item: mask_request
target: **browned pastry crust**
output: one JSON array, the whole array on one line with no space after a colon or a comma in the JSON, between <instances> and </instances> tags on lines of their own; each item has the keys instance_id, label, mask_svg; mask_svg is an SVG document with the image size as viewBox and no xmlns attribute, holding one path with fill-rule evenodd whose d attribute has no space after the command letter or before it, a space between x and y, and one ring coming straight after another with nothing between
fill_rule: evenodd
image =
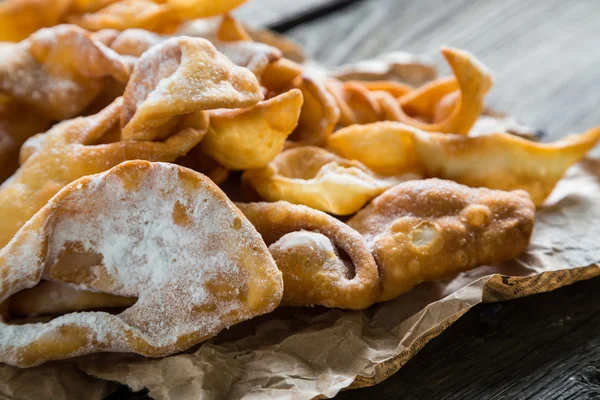
<instances>
[{"instance_id":1,"label":"browned pastry crust","mask_svg":"<svg viewBox=\"0 0 600 400\"><path fill-rule=\"evenodd\" d=\"M457 272L464 271L486 264L493 264L516 257L527 247L533 229L535 206L525 191L507 192L482 188L472 188L449 181L429 179L402 183L383 193L348 221L348 225L364 235L372 250L379 268L382 290L379 301L389 300L409 290L418 283L440 279Z\"/></svg>"},{"instance_id":2,"label":"browned pastry crust","mask_svg":"<svg viewBox=\"0 0 600 400\"><path fill-rule=\"evenodd\" d=\"M320 305L351 309L362 309L372 305L379 292L379 283L376 265L364 239L355 231L340 221L324 213L305 206L280 201L272 203L236 203L239 208L261 234L283 275L284 285L283 305L301 306L306 305Z\"/></svg>"}]
</instances>

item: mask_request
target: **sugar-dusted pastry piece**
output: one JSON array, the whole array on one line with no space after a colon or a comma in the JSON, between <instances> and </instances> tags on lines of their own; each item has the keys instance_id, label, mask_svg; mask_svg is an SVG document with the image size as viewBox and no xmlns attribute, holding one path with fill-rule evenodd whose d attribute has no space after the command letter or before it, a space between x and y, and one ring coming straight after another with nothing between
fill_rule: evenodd
<instances>
[{"instance_id":1,"label":"sugar-dusted pastry piece","mask_svg":"<svg viewBox=\"0 0 600 400\"><path fill-rule=\"evenodd\" d=\"M186 116L180 123L182 128L163 142L146 142L124 141L105 144L96 144L102 137L119 128L119 118L122 107L122 97L97 114L65 121L54 126L48 132L34 136L24 145L21 154L22 165L17 172L0 186L0 248L7 244L20 227L45 205L48 200L67 184L86 175L102 172L126 160L141 159L152 161L173 161L178 157L185 154L199 142L206 132L208 121L207 114L197 113Z\"/></svg>"},{"instance_id":2,"label":"sugar-dusted pastry piece","mask_svg":"<svg viewBox=\"0 0 600 400\"><path fill-rule=\"evenodd\" d=\"M469 186L506 190L522 189L527 191L536 205L541 205L566 171L568 167L582 159L600 140L600 127L593 128L581 134L570 136L552 143L542 143L530 141L508 133L493 133L475 137L422 131L406 124L390 122L381 122L373 124L347 127L339 130L328 139L327 148L340 156L359 161L378 173L393 176L410 171L423 170L427 176L453 180Z\"/></svg>"},{"instance_id":3,"label":"sugar-dusted pastry piece","mask_svg":"<svg viewBox=\"0 0 600 400\"><path fill-rule=\"evenodd\" d=\"M455 75L455 80L446 78L409 93L400 99L401 109L403 113L401 121L426 131L462 134L467 134L484 109L484 97L491 87L493 82L491 72L472 55L466 51L450 48L443 48L442 53ZM459 96L447 101L448 106L442 114L443 118L434 118L436 104L445 96L458 89L460 91ZM414 117L431 117L434 121L424 121ZM429 106L424 110L420 106L424 102Z\"/></svg>"},{"instance_id":4,"label":"sugar-dusted pastry piece","mask_svg":"<svg viewBox=\"0 0 600 400\"><path fill-rule=\"evenodd\" d=\"M104 173L85 177L65 187L22 228L11 242L0 251L0 302L22 290L33 287L42 279L69 283L82 288L114 295L139 298L134 305L116 316L102 311L65 314L45 323L16 325L0 322L0 362L22 367L37 365L50 360L63 359L96 352L132 352L151 357L165 356L184 350L234 324L273 310L280 302L283 290L282 277L260 235L246 218L210 180L194 171L172 164L131 161L122 164Z\"/></svg>"},{"instance_id":5,"label":"sugar-dusted pastry piece","mask_svg":"<svg viewBox=\"0 0 600 400\"><path fill-rule=\"evenodd\" d=\"M281 201L272 203L236 203L262 236L283 275L284 289L282 305L296 306L319 305L330 307L353 309L362 309L372 305L379 293L379 280L376 264L363 237L344 223L322 212L303 206Z\"/></svg>"},{"instance_id":6,"label":"sugar-dusted pastry piece","mask_svg":"<svg viewBox=\"0 0 600 400\"><path fill-rule=\"evenodd\" d=\"M246 170L243 175L243 180L252 186L260 195L264 199L270 201L284 200L296 204L303 204L316 209L339 215L347 215L358 211L363 205L374 197L398 183L415 176L382 177L376 174L359 162L345 159L318 147L305 146L286 150L275 157L267 167L259 169Z\"/></svg>"},{"instance_id":7,"label":"sugar-dusted pastry piece","mask_svg":"<svg viewBox=\"0 0 600 400\"><path fill-rule=\"evenodd\" d=\"M249 108L233 110L213 110L209 112L210 120L208 132L199 145L203 151L222 165L230 169L237 170L266 167L273 158L283 150L285 141L297 124L303 100L301 91L297 89L292 89L268 100L263 101Z\"/></svg>"},{"instance_id":8,"label":"sugar-dusted pastry piece","mask_svg":"<svg viewBox=\"0 0 600 400\"><path fill-rule=\"evenodd\" d=\"M109 78L125 84L128 80L134 59L120 55L99 41L93 39L88 32L74 25L60 25L55 27L41 29L19 43L4 44L0 46L0 90L16 100L29 106L37 113L49 119L61 120L77 116L103 89Z\"/></svg>"},{"instance_id":9,"label":"sugar-dusted pastry piece","mask_svg":"<svg viewBox=\"0 0 600 400\"><path fill-rule=\"evenodd\" d=\"M348 225L362 234L370 245L379 268L382 292L377 301L386 301L394 298L422 282L440 279L461 271L465 271L486 264L492 264L513 258L526 249L533 229L535 206L525 191L508 192L483 188L472 188L449 181L429 179L402 183L383 193L348 221Z\"/></svg>"},{"instance_id":10,"label":"sugar-dusted pastry piece","mask_svg":"<svg viewBox=\"0 0 600 400\"><path fill-rule=\"evenodd\" d=\"M249 70L235 65L215 49L211 43L201 38L177 37L165 41L145 52L137 62L133 72L125 90L123 111L121 116L122 138L126 140L153 140L163 138L165 134L164 126L169 124L180 115L208 109L225 108L235 108L251 106L263 98L257 79Z\"/></svg>"}]
</instances>

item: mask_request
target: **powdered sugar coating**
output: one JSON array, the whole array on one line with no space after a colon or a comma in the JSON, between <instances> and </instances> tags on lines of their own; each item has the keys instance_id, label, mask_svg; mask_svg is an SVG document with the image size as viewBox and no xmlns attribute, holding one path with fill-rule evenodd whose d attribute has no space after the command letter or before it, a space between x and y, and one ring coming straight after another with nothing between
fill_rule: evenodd
<instances>
[{"instance_id":1,"label":"powdered sugar coating","mask_svg":"<svg viewBox=\"0 0 600 400\"><path fill-rule=\"evenodd\" d=\"M33 365L44 361L100 351L131 351L150 356L161 356L185 349L235 323L272 310L280 302L282 287L281 276L258 233L217 187L201 175L175 165L135 161L124 163L105 173L81 179L66 187L20 231L0 253L0 269L16 266L30 269L23 275L15 273L15 277L38 277L44 268L44 278L78 284L86 288L124 296L138 296L137 303L117 316L89 312L64 315L44 324L30 324L19 326L0 325L0 361L16 365ZM34 286L36 279L30 279L23 285L18 280L2 286L2 299L23 288ZM31 350L44 344L49 350L31 355ZM42 249L40 239L47 239L47 247ZM32 261L32 254L46 254ZM51 346L68 348L54 352Z\"/></svg>"}]
</instances>

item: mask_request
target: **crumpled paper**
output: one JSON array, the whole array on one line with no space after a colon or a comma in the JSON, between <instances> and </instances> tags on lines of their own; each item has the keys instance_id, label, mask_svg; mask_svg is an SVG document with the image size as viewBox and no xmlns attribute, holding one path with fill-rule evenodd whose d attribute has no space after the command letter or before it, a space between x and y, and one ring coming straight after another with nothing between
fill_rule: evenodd
<instances>
[{"instance_id":1,"label":"crumpled paper","mask_svg":"<svg viewBox=\"0 0 600 400\"><path fill-rule=\"evenodd\" d=\"M240 398L279 398L309 399L319 396L332 397L342 389L369 386L379 383L397 371L428 342L478 303L506 300L552 290L577 281L600 276L600 174L600 160L586 159L568 171L544 206L537 210L535 230L528 251L517 259L497 266L485 266L441 281L422 284L396 300L380 304L360 312L319 308L281 309L272 314L238 325L188 352L161 359L151 360L133 355L101 354L80 358L75 361L80 369L93 376L126 384L135 390L147 387L155 399Z\"/></svg>"}]
</instances>

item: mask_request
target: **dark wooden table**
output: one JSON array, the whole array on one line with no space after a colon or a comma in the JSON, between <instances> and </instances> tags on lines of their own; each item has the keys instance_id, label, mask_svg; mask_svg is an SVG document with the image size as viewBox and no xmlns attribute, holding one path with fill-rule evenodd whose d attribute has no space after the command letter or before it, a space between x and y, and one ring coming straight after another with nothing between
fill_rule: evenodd
<instances>
[{"instance_id":1,"label":"dark wooden table","mask_svg":"<svg viewBox=\"0 0 600 400\"><path fill-rule=\"evenodd\" d=\"M495 72L495 86L488 99L489 104L546 133L545 140L550 140L600 124L600 2L595 0L564 1L560 0L527 1L521 0L364 0L332 12L332 0L311 0L291 2L276 0L253 0L236 13L239 17L255 26L275 26L304 45L309 56L329 66L367 58L393 50L400 50L431 55L439 62L442 72L447 71L437 53L442 44L470 50ZM339 399L600 399L600 279L579 283L545 294L498 304L483 304L475 307L429 344L397 373L384 382L374 387L339 393ZM311 11L316 7L329 7L328 13ZM143 399L143 393L132 398Z\"/></svg>"}]
</instances>

